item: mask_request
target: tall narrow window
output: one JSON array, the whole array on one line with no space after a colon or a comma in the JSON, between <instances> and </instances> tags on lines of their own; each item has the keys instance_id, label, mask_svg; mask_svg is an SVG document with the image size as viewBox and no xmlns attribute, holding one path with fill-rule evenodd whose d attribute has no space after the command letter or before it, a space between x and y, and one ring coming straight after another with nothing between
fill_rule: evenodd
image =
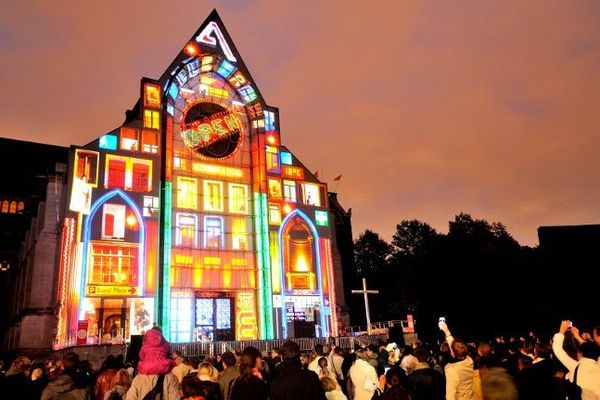
<instances>
[{"instance_id":1,"label":"tall narrow window","mask_svg":"<svg viewBox=\"0 0 600 400\"><path fill-rule=\"evenodd\" d=\"M3 202L2 200L2 207L1 212L4 213L8 213L9 211L9 202L8 200L4 200Z\"/></svg>"},{"instance_id":2,"label":"tall narrow window","mask_svg":"<svg viewBox=\"0 0 600 400\"><path fill-rule=\"evenodd\" d=\"M192 214L176 213L176 245L184 247L198 247L197 234L197 216Z\"/></svg>"},{"instance_id":3,"label":"tall narrow window","mask_svg":"<svg viewBox=\"0 0 600 400\"><path fill-rule=\"evenodd\" d=\"M229 212L234 213L244 214L248 214L249 211L248 186L244 185L236 184L229 184Z\"/></svg>"},{"instance_id":4,"label":"tall narrow window","mask_svg":"<svg viewBox=\"0 0 600 400\"><path fill-rule=\"evenodd\" d=\"M281 210L279 205L277 204L269 204L269 223L275 225L279 225L281 222Z\"/></svg>"},{"instance_id":5,"label":"tall narrow window","mask_svg":"<svg viewBox=\"0 0 600 400\"><path fill-rule=\"evenodd\" d=\"M149 172L149 165L140 163L133 163L132 189L133 191L142 192L147 192L150 190L149 185L150 185Z\"/></svg>"},{"instance_id":6,"label":"tall narrow window","mask_svg":"<svg viewBox=\"0 0 600 400\"><path fill-rule=\"evenodd\" d=\"M108 164L108 178L106 184L106 188L118 188L122 189L125 187L126 165L126 161L119 159L110 158L107 160Z\"/></svg>"},{"instance_id":7,"label":"tall narrow window","mask_svg":"<svg viewBox=\"0 0 600 400\"><path fill-rule=\"evenodd\" d=\"M160 115L158 111L154 111L145 109L147 110L144 110L144 127L147 128L160 129Z\"/></svg>"},{"instance_id":8,"label":"tall narrow window","mask_svg":"<svg viewBox=\"0 0 600 400\"><path fill-rule=\"evenodd\" d=\"M205 227L204 248L212 248L216 249L224 247L224 239L223 222L223 218L218 216L205 216L204 223L205 221Z\"/></svg>"},{"instance_id":9,"label":"tall narrow window","mask_svg":"<svg viewBox=\"0 0 600 400\"><path fill-rule=\"evenodd\" d=\"M177 208L197 209L197 181L195 178L183 177L177 177Z\"/></svg>"},{"instance_id":10,"label":"tall narrow window","mask_svg":"<svg viewBox=\"0 0 600 400\"><path fill-rule=\"evenodd\" d=\"M97 186L98 165L99 153L90 151L77 149L75 157L75 178L82 179L83 176L85 176L88 184L89 184L93 187Z\"/></svg>"},{"instance_id":11,"label":"tall narrow window","mask_svg":"<svg viewBox=\"0 0 600 400\"><path fill-rule=\"evenodd\" d=\"M192 298L184 298L172 297L171 300L170 316L171 320L170 322L171 334L170 339L174 342L191 342L192 336L192 327L193 315Z\"/></svg>"},{"instance_id":12,"label":"tall narrow window","mask_svg":"<svg viewBox=\"0 0 600 400\"><path fill-rule=\"evenodd\" d=\"M266 164L267 172L272 172L279 173L280 171L279 166L279 162L278 151L276 147L268 146L266 146Z\"/></svg>"},{"instance_id":13,"label":"tall narrow window","mask_svg":"<svg viewBox=\"0 0 600 400\"><path fill-rule=\"evenodd\" d=\"M232 218L232 248L235 250L248 250L247 226L246 222L246 218L239 218Z\"/></svg>"},{"instance_id":14,"label":"tall narrow window","mask_svg":"<svg viewBox=\"0 0 600 400\"><path fill-rule=\"evenodd\" d=\"M268 179L269 197L271 199L275 200L279 200L282 198L281 187L281 181L278 179Z\"/></svg>"},{"instance_id":15,"label":"tall narrow window","mask_svg":"<svg viewBox=\"0 0 600 400\"><path fill-rule=\"evenodd\" d=\"M103 209L102 238L111 239L124 239L125 235L125 228L126 206L117 204L104 204Z\"/></svg>"},{"instance_id":16,"label":"tall narrow window","mask_svg":"<svg viewBox=\"0 0 600 400\"><path fill-rule=\"evenodd\" d=\"M205 180L203 188L204 188L204 209L208 211L223 211L223 186L222 182Z\"/></svg>"},{"instance_id":17,"label":"tall narrow window","mask_svg":"<svg viewBox=\"0 0 600 400\"><path fill-rule=\"evenodd\" d=\"M284 198L286 201L295 202L297 201L296 183L293 181L284 180L283 182L284 194Z\"/></svg>"}]
</instances>

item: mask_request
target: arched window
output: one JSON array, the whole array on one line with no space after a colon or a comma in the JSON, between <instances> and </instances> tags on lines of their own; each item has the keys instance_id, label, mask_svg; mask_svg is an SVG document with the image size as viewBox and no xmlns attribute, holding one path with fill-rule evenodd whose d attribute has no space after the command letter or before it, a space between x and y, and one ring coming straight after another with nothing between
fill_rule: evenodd
<instances>
[{"instance_id":1,"label":"arched window","mask_svg":"<svg viewBox=\"0 0 600 400\"><path fill-rule=\"evenodd\" d=\"M16 213L17 209L17 203L16 201L12 201L10 202L9 213L13 214Z\"/></svg>"},{"instance_id":2,"label":"arched window","mask_svg":"<svg viewBox=\"0 0 600 400\"><path fill-rule=\"evenodd\" d=\"M9 202L8 200L4 200L3 202L2 200L2 205L1 212L4 213L8 213L9 209Z\"/></svg>"},{"instance_id":3,"label":"arched window","mask_svg":"<svg viewBox=\"0 0 600 400\"><path fill-rule=\"evenodd\" d=\"M17 213L23 213L25 208L24 202L23 201L19 201L21 202L18 202L17 209Z\"/></svg>"},{"instance_id":4,"label":"arched window","mask_svg":"<svg viewBox=\"0 0 600 400\"><path fill-rule=\"evenodd\" d=\"M308 290L313 291L317 289L314 247L315 243L314 237L305 221L299 216L294 216L285 226L283 232L283 241L284 271L286 278L286 289L291 290Z\"/></svg>"}]
</instances>

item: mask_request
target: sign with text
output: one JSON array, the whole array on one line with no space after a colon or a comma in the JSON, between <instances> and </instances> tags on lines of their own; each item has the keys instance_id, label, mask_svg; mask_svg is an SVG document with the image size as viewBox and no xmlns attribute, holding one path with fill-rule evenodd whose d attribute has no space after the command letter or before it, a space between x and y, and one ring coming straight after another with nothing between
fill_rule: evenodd
<instances>
[{"instance_id":1,"label":"sign with text","mask_svg":"<svg viewBox=\"0 0 600 400\"><path fill-rule=\"evenodd\" d=\"M303 168L292 166L284 165L282 166L281 175L284 177L299 179L304 179L304 172Z\"/></svg>"},{"instance_id":2,"label":"sign with text","mask_svg":"<svg viewBox=\"0 0 600 400\"><path fill-rule=\"evenodd\" d=\"M80 320L78 321L77 334L77 339L76 344L79 345L85 345L87 344L88 328L88 321L86 320Z\"/></svg>"},{"instance_id":3,"label":"sign with text","mask_svg":"<svg viewBox=\"0 0 600 400\"><path fill-rule=\"evenodd\" d=\"M137 296L137 288L128 286L104 286L88 285L86 293L89 296Z\"/></svg>"}]
</instances>

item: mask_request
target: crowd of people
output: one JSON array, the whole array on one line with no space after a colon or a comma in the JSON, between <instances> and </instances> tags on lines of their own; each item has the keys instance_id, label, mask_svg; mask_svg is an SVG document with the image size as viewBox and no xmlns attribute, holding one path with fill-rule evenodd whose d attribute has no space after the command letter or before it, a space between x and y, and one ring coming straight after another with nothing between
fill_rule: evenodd
<instances>
[{"instance_id":1,"label":"crowd of people","mask_svg":"<svg viewBox=\"0 0 600 400\"><path fill-rule=\"evenodd\" d=\"M109 356L98 370L74 352L66 352L61 360L41 363L22 356L16 358L7 371L2 371L0 382L0 398L12 399L155 400L305 400L434 400L438 399L491 400L541 399L548 400L600 399L600 326L585 334L568 321L563 321L552 339L544 340L531 334L525 338L504 339L499 337L489 342L469 343L454 337L445 322L439 322L444 338L429 345L416 341L404 347L391 342L348 349L337 347L334 343L324 346L318 345L309 353L301 353L299 345L292 340L266 354L251 346L235 352L228 351L214 358L191 358L172 350L159 328L155 327L146 332L136 365L126 364L123 356Z\"/></svg>"}]
</instances>

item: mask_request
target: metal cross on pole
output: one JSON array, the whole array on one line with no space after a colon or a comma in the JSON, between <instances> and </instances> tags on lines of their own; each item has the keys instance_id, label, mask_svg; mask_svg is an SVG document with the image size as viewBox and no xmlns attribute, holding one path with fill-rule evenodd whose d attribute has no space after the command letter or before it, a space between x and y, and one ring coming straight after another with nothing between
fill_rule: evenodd
<instances>
[{"instance_id":1,"label":"metal cross on pole","mask_svg":"<svg viewBox=\"0 0 600 400\"><path fill-rule=\"evenodd\" d=\"M363 294L364 296L365 307L367 327L367 332L370 336L371 332L371 326L369 306L368 297L369 294L379 294L379 290L369 290L367 289L367 285L366 278L362 278L363 289L361 290L352 290L351 293L354 294Z\"/></svg>"}]
</instances>

